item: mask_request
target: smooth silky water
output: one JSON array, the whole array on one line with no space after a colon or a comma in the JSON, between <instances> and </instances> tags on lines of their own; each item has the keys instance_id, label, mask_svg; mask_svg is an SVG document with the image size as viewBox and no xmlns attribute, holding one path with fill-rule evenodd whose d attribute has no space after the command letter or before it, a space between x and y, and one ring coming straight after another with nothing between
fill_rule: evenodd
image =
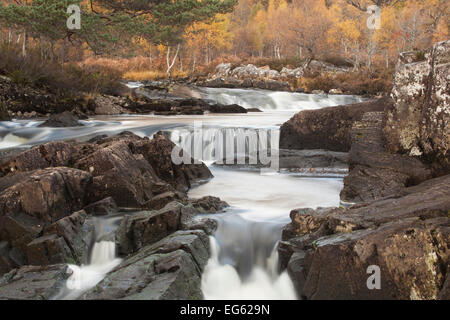
<instances>
[{"instance_id":1,"label":"smooth silky water","mask_svg":"<svg viewBox=\"0 0 450 320\"><path fill-rule=\"evenodd\" d=\"M214 175L214 180L190 190L189 197L216 196L229 203L230 207L222 214L209 215L218 221L218 228L211 240L211 257L202 275L202 290L206 299L295 299L296 295L291 281L286 273L278 274L277 243L281 237L281 230L289 221L289 211L297 207L339 206L339 193L342 187L342 178L302 177L290 174L263 175L250 168L217 167L213 165L209 155L200 153ZM203 148L211 143L215 130L234 130L236 136L249 129L277 129L298 111L359 102L363 100L359 97L340 95L332 96L244 89L233 89L199 88L204 98L227 104L235 103L248 108L259 108L262 113L234 114L208 114L196 116L170 116L138 115L100 116L81 121L85 126L72 128L53 128L37 127L44 121L40 119L0 122L0 150L5 153L13 149L24 149L49 141L73 139L79 141L86 141L97 135L113 135L126 130L141 136L151 137L156 131L164 130L177 143L181 132L192 130L194 123L201 124L205 129L203 139L195 148ZM67 286L55 299L75 299L102 280L104 276L122 261L116 257L114 242L98 238L91 248L89 264L81 266L69 265L72 274L67 282ZM96 229L103 229L111 223L107 218L96 222Z\"/></svg>"}]
</instances>

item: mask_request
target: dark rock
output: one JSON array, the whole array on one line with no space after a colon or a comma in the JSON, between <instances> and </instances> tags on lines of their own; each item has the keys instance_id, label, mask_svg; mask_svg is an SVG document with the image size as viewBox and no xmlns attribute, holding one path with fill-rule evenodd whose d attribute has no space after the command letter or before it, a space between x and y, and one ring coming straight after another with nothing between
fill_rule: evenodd
<instances>
[{"instance_id":1,"label":"dark rock","mask_svg":"<svg viewBox=\"0 0 450 320\"><path fill-rule=\"evenodd\" d=\"M189 200L190 204L195 208L198 213L215 213L223 211L225 208L229 207L228 203L225 202L220 200L221 199L216 197L210 196L206 196L198 199L193 199Z\"/></svg>"},{"instance_id":2,"label":"dark rock","mask_svg":"<svg viewBox=\"0 0 450 320\"><path fill-rule=\"evenodd\" d=\"M391 103L390 99L386 98L349 105L323 108L318 110L305 110L298 113L287 122L281 126L280 137L280 149L323 149L341 152L349 152L351 144L351 129L354 122L362 119L363 113L371 111L383 111L385 107Z\"/></svg>"},{"instance_id":3,"label":"dark rock","mask_svg":"<svg viewBox=\"0 0 450 320\"><path fill-rule=\"evenodd\" d=\"M70 273L66 264L57 264L59 265L43 266L24 266L19 269L15 269L4 275L0 280L0 300L48 300L55 296L65 285L66 281L70 276Z\"/></svg>"},{"instance_id":4,"label":"dark rock","mask_svg":"<svg viewBox=\"0 0 450 320\"><path fill-rule=\"evenodd\" d=\"M77 151L73 144L66 142L55 141L53 142L49 142L32 148L23 152L2 164L0 168L2 174L13 173L19 171L19 172L30 171L38 169L44 169L48 167L53 167L68 166L71 159Z\"/></svg>"},{"instance_id":5,"label":"dark rock","mask_svg":"<svg viewBox=\"0 0 450 320\"><path fill-rule=\"evenodd\" d=\"M158 177L172 185L177 190L183 192L189 189L193 184L205 182L213 177L206 165L202 163L194 164L194 159L191 158L190 164L174 164L172 160L172 151L175 147L175 144L165 137L162 132L158 132L150 142L145 145L145 157L154 169ZM182 157L184 151L180 150L180 156Z\"/></svg>"},{"instance_id":6,"label":"dark rock","mask_svg":"<svg viewBox=\"0 0 450 320\"><path fill-rule=\"evenodd\" d=\"M62 237L59 237L55 234L49 234L35 239L27 245L27 260L29 265L48 265L62 263L69 261L71 258L71 253L65 241ZM74 262L73 260L70 262Z\"/></svg>"},{"instance_id":7,"label":"dark rock","mask_svg":"<svg viewBox=\"0 0 450 320\"><path fill-rule=\"evenodd\" d=\"M355 202L366 201L381 198L399 193L405 188L422 182L432 177L431 170L424 165L420 160L406 155L392 154L384 150L385 143L383 133L384 121L384 113L380 112L369 112L364 114L361 120L354 123L352 129L352 144L349 157L350 174L344 178L344 187L341 193L341 200L347 202Z\"/></svg>"},{"instance_id":8,"label":"dark rock","mask_svg":"<svg viewBox=\"0 0 450 320\"><path fill-rule=\"evenodd\" d=\"M10 116L7 108L1 97L0 98L0 121L9 121L11 120L11 116Z\"/></svg>"},{"instance_id":9,"label":"dark rock","mask_svg":"<svg viewBox=\"0 0 450 320\"><path fill-rule=\"evenodd\" d=\"M126 99L122 97L118 97L106 95L99 95L95 97L95 108L94 113L98 115L116 115L120 114L127 113L127 110L123 107L126 103Z\"/></svg>"},{"instance_id":10,"label":"dark rock","mask_svg":"<svg viewBox=\"0 0 450 320\"><path fill-rule=\"evenodd\" d=\"M213 113L246 113L249 111L246 109L236 104L226 105L217 104L213 105L210 105L208 108L209 111Z\"/></svg>"},{"instance_id":11,"label":"dark rock","mask_svg":"<svg viewBox=\"0 0 450 320\"><path fill-rule=\"evenodd\" d=\"M121 222L116 232L116 236L119 255L126 255L137 251L141 248L147 245L152 244L162 239L180 228L180 219L182 203L172 202L159 211L144 211L130 215L124 217Z\"/></svg>"},{"instance_id":12,"label":"dark rock","mask_svg":"<svg viewBox=\"0 0 450 320\"><path fill-rule=\"evenodd\" d=\"M88 205L84 209L86 213L96 216L100 216L113 214L118 213L119 209L116 203L112 197L108 197L106 198Z\"/></svg>"},{"instance_id":13,"label":"dark rock","mask_svg":"<svg viewBox=\"0 0 450 320\"><path fill-rule=\"evenodd\" d=\"M38 126L42 127L70 127L83 126L79 122L77 117L70 112L66 111L58 114L51 115L49 119L43 123Z\"/></svg>"},{"instance_id":14,"label":"dark rock","mask_svg":"<svg viewBox=\"0 0 450 320\"><path fill-rule=\"evenodd\" d=\"M169 203L173 201L182 201L186 199L187 197L184 193L173 191L167 191L169 192L162 193L155 196L145 204L145 207L152 210L157 210L161 209Z\"/></svg>"},{"instance_id":15,"label":"dark rock","mask_svg":"<svg viewBox=\"0 0 450 320\"><path fill-rule=\"evenodd\" d=\"M75 212L71 215L59 220L50 226L46 231L47 234L56 234L60 237L62 237L70 250L70 255L67 259L61 261L79 265L88 263L88 257L89 249L94 241L94 236L95 228L91 221L87 220L87 213L82 209L81 211Z\"/></svg>"},{"instance_id":16,"label":"dark rock","mask_svg":"<svg viewBox=\"0 0 450 320\"><path fill-rule=\"evenodd\" d=\"M263 111L257 108L247 108L247 112L263 112Z\"/></svg>"},{"instance_id":17,"label":"dark rock","mask_svg":"<svg viewBox=\"0 0 450 320\"><path fill-rule=\"evenodd\" d=\"M84 205L86 196L89 192L92 182L92 178L89 173L79 170L62 167L57 167L33 171L23 180L6 189L0 193L0 219L4 219L8 217L13 218L21 214L25 214L32 218L37 219L43 223L52 223L66 216L70 213L81 209Z\"/></svg>"},{"instance_id":18,"label":"dark rock","mask_svg":"<svg viewBox=\"0 0 450 320\"><path fill-rule=\"evenodd\" d=\"M125 260L113 270L95 287L83 295L81 299L124 299L139 300L202 299L202 294L200 286L201 280L201 274L209 257L209 239L203 231L195 230L191 231L178 231L156 243L142 248L139 252Z\"/></svg>"}]
</instances>

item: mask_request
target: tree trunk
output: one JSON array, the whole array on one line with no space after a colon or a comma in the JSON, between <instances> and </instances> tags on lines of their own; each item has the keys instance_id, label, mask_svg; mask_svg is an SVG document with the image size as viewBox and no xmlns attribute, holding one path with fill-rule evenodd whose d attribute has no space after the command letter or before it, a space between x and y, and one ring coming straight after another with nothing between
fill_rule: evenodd
<instances>
[{"instance_id":1,"label":"tree trunk","mask_svg":"<svg viewBox=\"0 0 450 320\"><path fill-rule=\"evenodd\" d=\"M22 56L25 57L26 57L26 50L27 38L27 34L25 30L24 32L23 40L22 51Z\"/></svg>"},{"instance_id":2,"label":"tree trunk","mask_svg":"<svg viewBox=\"0 0 450 320\"><path fill-rule=\"evenodd\" d=\"M177 47L177 49L173 58L171 62L170 61L170 51L171 47L169 45L166 58L167 65L167 69L166 73L167 73L169 80L171 77L171 70L174 65L179 52L180 46L180 44L178 44Z\"/></svg>"}]
</instances>

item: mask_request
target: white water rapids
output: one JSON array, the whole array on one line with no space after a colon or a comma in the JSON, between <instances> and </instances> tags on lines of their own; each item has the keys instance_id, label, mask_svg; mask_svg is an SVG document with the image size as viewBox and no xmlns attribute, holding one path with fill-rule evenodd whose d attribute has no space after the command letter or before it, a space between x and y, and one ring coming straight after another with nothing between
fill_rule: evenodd
<instances>
[{"instance_id":1,"label":"white water rapids","mask_svg":"<svg viewBox=\"0 0 450 320\"><path fill-rule=\"evenodd\" d=\"M288 174L260 175L258 171L247 170L240 168L211 166L210 156L203 156L215 177L211 181L190 190L189 197L216 196L232 205L225 213L211 215L218 223L218 229L211 239L211 256L202 278L202 289L206 299L295 299L296 295L291 281L286 273L278 274L277 269L278 260L276 246L281 236L282 227L290 221L289 214L291 209L302 207L339 206L339 193L342 187L342 178L300 177ZM204 97L225 104L237 103L245 107L261 108L262 113L234 114L208 114L200 116L181 116L127 115L92 118L81 122L86 126L71 128L50 128L38 127L42 120L17 120L9 122L0 122L0 152L13 148L25 148L50 141L73 139L83 142L99 134L113 135L128 130L142 136L151 136L159 130L169 131L174 141L182 128L192 128L194 122L201 121L206 128L206 134L212 137L217 130L234 130L236 136L248 129L276 129L298 111L361 101L360 97L348 96L308 95L299 93L275 92L262 90L201 88ZM99 239L91 249L89 264L81 266L70 266L73 273L67 283L67 288L56 298L63 299L75 299L102 280L107 273L121 262L115 255L115 244L111 241ZM209 143L207 138L197 148Z\"/></svg>"}]
</instances>

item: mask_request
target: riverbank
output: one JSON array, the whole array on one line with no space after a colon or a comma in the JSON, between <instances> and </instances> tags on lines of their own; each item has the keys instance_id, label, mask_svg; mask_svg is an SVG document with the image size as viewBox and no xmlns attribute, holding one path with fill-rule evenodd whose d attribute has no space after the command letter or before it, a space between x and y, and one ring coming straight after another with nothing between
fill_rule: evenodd
<instances>
[{"instance_id":1,"label":"riverbank","mask_svg":"<svg viewBox=\"0 0 450 320\"><path fill-rule=\"evenodd\" d=\"M282 270L288 269L300 298L311 299L449 299L449 273L450 219L448 215L450 208L450 177L448 150L450 144L448 132L449 112L448 83L445 79L449 72L448 61L450 46L449 41L436 44L426 52L425 60L421 62L414 61L414 53L406 53L401 56L394 79L394 86L390 98L373 102L367 102L364 109L357 105L302 112L298 114L282 126L280 144L300 149L311 145L337 151L349 151L349 173L344 179L344 186L340 196L343 207L317 209L301 208L290 211L291 222L283 229L283 239L279 247ZM378 282L369 283L367 279L376 270ZM333 118L334 126L329 125L328 118Z\"/></svg>"}]
</instances>

